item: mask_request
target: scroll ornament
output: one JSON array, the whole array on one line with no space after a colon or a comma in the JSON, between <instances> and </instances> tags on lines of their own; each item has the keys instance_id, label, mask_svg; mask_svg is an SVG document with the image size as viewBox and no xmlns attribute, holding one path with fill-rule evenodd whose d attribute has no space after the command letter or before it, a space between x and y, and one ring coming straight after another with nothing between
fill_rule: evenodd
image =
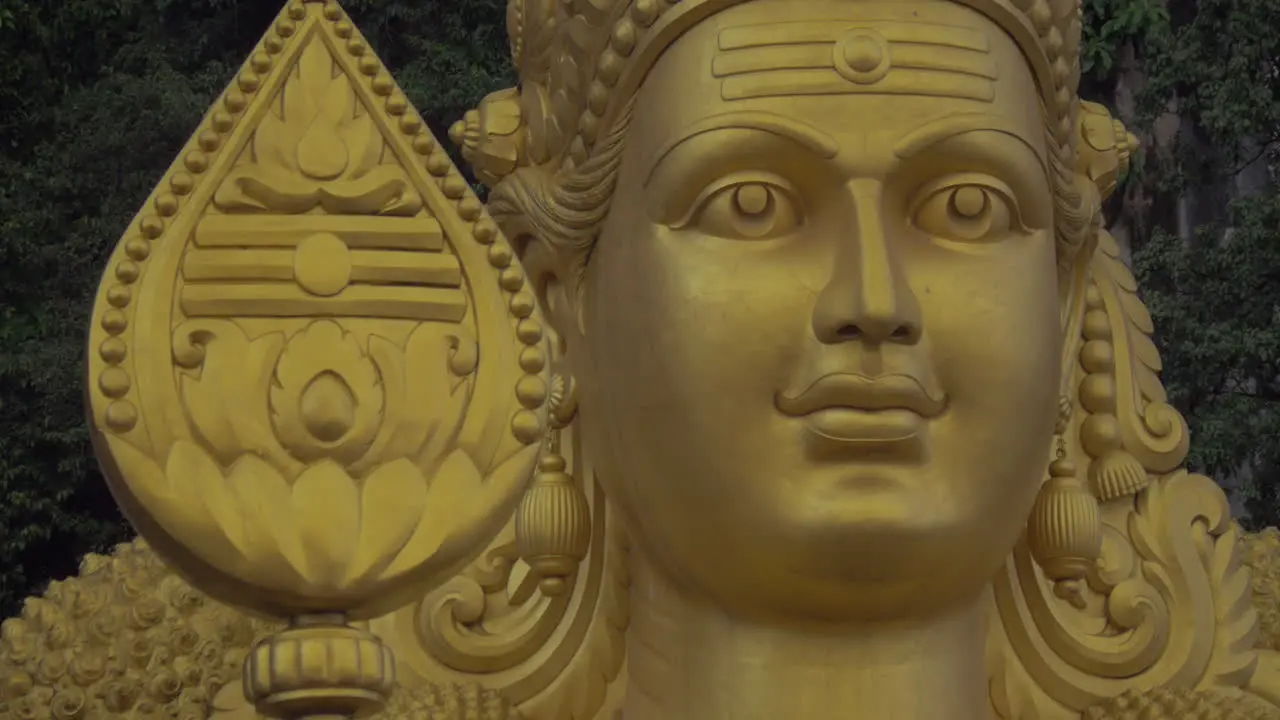
<instances>
[{"instance_id":1,"label":"scroll ornament","mask_svg":"<svg viewBox=\"0 0 1280 720\"><path fill-rule=\"evenodd\" d=\"M1069 329L1064 364L1073 413L1065 448L1099 506L1101 552L1066 598L1041 566L1036 543L1050 535L1031 533L1016 549L993 584L1001 632L992 638L992 700L999 716L1011 720L1084 717L1094 719L1158 717L1247 718L1276 716L1277 685L1276 660L1255 648L1259 617L1252 604L1239 527L1232 522L1227 497L1211 479L1179 469L1187 453L1188 434L1184 418L1169 404L1158 374L1161 362L1152 338L1152 318L1138 296L1136 280L1120 258L1116 240L1099 226L1092 259L1078 286L1079 319ZM1075 171L1097 207L1114 188L1136 149L1136 140L1100 106L1084 103L1081 109ZM1070 517L1044 518L1051 532L1079 531Z\"/></svg>"}]
</instances>

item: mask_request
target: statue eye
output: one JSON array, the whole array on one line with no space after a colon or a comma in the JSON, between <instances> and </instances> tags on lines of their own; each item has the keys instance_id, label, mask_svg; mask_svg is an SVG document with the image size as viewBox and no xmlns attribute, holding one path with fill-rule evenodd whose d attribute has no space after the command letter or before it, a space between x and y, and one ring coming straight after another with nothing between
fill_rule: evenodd
<instances>
[{"instance_id":1,"label":"statue eye","mask_svg":"<svg viewBox=\"0 0 1280 720\"><path fill-rule=\"evenodd\" d=\"M743 240L764 240L783 236L793 231L802 224L802 218L792 192L781 181L767 180L740 180L714 185L703 191L686 220L673 226L676 230L692 227L706 234L723 238Z\"/></svg>"},{"instance_id":2,"label":"statue eye","mask_svg":"<svg viewBox=\"0 0 1280 720\"><path fill-rule=\"evenodd\" d=\"M912 220L916 227L934 237L965 242L997 242L1011 232L1023 230L1012 193L999 184L985 179L981 181L953 183L926 192L923 200L916 205L912 212Z\"/></svg>"}]
</instances>

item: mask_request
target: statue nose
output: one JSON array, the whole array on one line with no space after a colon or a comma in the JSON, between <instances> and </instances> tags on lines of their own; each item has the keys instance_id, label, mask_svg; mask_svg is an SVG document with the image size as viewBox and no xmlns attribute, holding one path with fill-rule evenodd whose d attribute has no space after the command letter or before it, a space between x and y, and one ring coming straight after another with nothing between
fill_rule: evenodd
<instances>
[{"instance_id":1,"label":"statue nose","mask_svg":"<svg viewBox=\"0 0 1280 720\"><path fill-rule=\"evenodd\" d=\"M828 344L856 341L879 343L913 344L919 341L922 329L919 303L909 284L898 252L885 230L882 214L881 186L878 181L856 180L848 185L853 196L854 220L851 231L837 238L831 277L820 293L813 312L813 329L819 341Z\"/></svg>"}]
</instances>

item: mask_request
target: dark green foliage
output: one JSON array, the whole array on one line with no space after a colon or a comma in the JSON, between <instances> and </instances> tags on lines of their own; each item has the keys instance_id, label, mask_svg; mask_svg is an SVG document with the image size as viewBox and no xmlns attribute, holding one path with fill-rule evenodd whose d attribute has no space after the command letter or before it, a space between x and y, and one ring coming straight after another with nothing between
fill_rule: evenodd
<instances>
[{"instance_id":1,"label":"dark green foliage","mask_svg":"<svg viewBox=\"0 0 1280 720\"><path fill-rule=\"evenodd\" d=\"M83 410L82 360L90 305L108 253L157 180L283 4L226 0L0 0L0 617L12 615L21 599L51 579L73 573L80 554L124 538L128 532L98 473L89 445ZM344 3L440 139L452 122L487 93L511 83L502 0L354 0Z\"/></svg>"},{"instance_id":2,"label":"dark green foliage","mask_svg":"<svg viewBox=\"0 0 1280 720\"><path fill-rule=\"evenodd\" d=\"M1234 202L1230 212L1236 229L1229 243L1217 243L1211 227L1201 230L1201 242L1186 243L1159 231L1135 257L1136 269L1144 279L1143 294L1153 315L1160 319L1159 340L1169 359L1163 376L1173 402L1197 423L1190 458L1191 466L1234 471L1256 453L1278 461L1275 430L1280 419L1280 334L1271 329L1277 314L1277 295L1280 290L1280 245L1273 237L1280 224L1280 202L1271 196Z\"/></svg>"},{"instance_id":3,"label":"dark green foliage","mask_svg":"<svg viewBox=\"0 0 1280 720\"><path fill-rule=\"evenodd\" d=\"M1134 112L1126 120L1147 145L1120 205L1131 233L1134 267L1155 322L1165 364L1164 378L1174 404L1186 415L1192 432L1190 467L1220 478L1241 478L1251 526L1280 525L1280 331L1280 196L1276 185L1280 131L1280 0L1086 0L1086 48L1094 85L1113 90L1124 84L1134 93ZM1177 237L1180 212L1196 226L1193 233ZM1126 55L1131 67L1120 67Z\"/></svg>"}]
</instances>

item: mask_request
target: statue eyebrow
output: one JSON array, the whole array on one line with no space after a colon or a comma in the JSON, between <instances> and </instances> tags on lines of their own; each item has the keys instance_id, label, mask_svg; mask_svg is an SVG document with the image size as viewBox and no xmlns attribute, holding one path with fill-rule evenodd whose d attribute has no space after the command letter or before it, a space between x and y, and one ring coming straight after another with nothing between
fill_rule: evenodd
<instances>
[{"instance_id":1,"label":"statue eyebrow","mask_svg":"<svg viewBox=\"0 0 1280 720\"><path fill-rule=\"evenodd\" d=\"M1006 118L998 115L983 113L966 113L934 120L912 131L897 141L894 147L894 154L901 159L911 158L931 146L961 134L979 131L995 132L1011 136L1028 146L1043 168L1044 162L1039 151L1022 135L1017 127Z\"/></svg>"},{"instance_id":2,"label":"statue eyebrow","mask_svg":"<svg viewBox=\"0 0 1280 720\"><path fill-rule=\"evenodd\" d=\"M654 156L643 183L647 185L662 160L678 146L696 136L723 129L749 129L762 131L786 138L804 146L819 156L829 160L838 154L839 145L829 134L797 119L764 111L744 111L720 113L697 121L678 138L664 145Z\"/></svg>"}]
</instances>

